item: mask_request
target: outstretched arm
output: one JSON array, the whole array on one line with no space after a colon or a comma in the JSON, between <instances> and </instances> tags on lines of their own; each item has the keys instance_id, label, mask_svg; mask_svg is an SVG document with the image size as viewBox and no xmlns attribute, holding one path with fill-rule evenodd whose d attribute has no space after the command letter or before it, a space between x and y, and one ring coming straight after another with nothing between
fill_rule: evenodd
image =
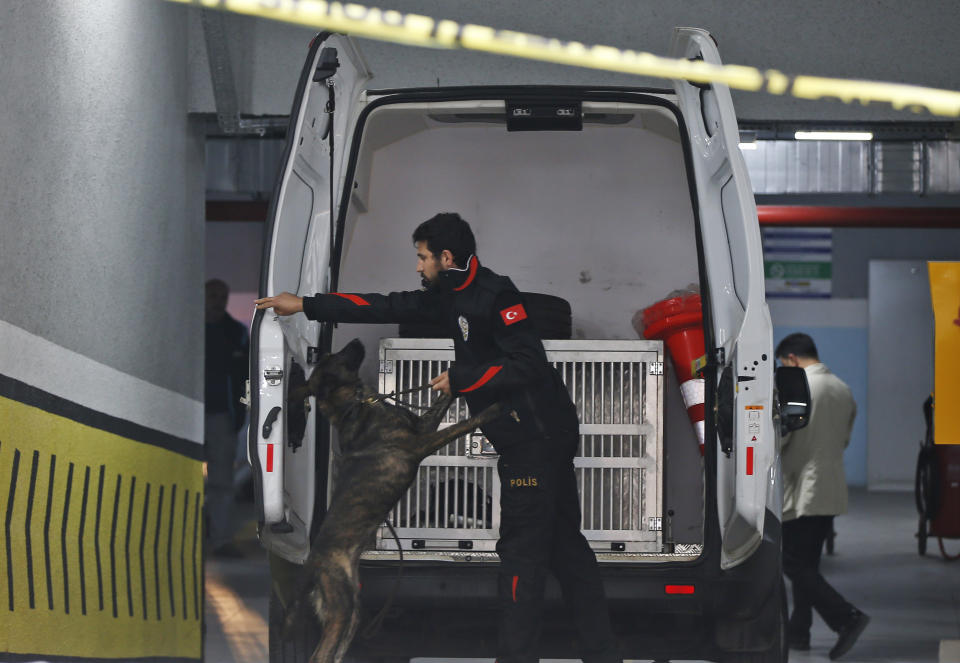
<instances>
[{"instance_id":1,"label":"outstretched arm","mask_svg":"<svg viewBox=\"0 0 960 663\"><path fill-rule=\"evenodd\" d=\"M308 319L326 322L380 323L428 322L438 320L439 309L435 304L432 293L421 291L403 291L386 294L370 293L357 294L347 293L319 293L313 296L300 297L287 292L255 300L257 309L273 308L278 315L288 315L303 312Z\"/></svg>"}]
</instances>

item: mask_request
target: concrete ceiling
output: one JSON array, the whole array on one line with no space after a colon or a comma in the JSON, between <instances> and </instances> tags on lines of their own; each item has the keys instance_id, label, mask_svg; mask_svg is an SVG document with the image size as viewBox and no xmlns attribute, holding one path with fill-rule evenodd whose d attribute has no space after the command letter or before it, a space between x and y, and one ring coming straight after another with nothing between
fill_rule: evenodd
<instances>
[{"instance_id":1,"label":"concrete ceiling","mask_svg":"<svg viewBox=\"0 0 960 663\"><path fill-rule=\"evenodd\" d=\"M667 55L673 26L694 26L709 29L718 41L723 61L792 73L882 80L960 89L960 42L955 34L960 24L960 3L930 0L907 3L888 0L595 0L588 3L570 0L384 0L375 6L588 43L598 43ZM462 51L441 51L359 40L369 65L375 74L374 87L531 83L633 85L665 86L663 81ZM242 113L257 114L288 114L294 88L313 31L261 20L232 16L228 23ZM834 101L809 101L755 93L733 92L740 120L910 121L944 119L893 110L887 105L847 105ZM202 31L196 9L190 9L191 111L214 111Z\"/></svg>"}]
</instances>

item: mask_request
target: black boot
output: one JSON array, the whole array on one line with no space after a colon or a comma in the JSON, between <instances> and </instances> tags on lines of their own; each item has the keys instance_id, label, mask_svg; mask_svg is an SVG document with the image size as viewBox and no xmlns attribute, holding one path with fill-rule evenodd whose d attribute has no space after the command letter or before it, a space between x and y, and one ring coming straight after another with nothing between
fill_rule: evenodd
<instances>
[{"instance_id":1,"label":"black boot","mask_svg":"<svg viewBox=\"0 0 960 663\"><path fill-rule=\"evenodd\" d=\"M845 625L839 630L837 642L829 653L830 660L836 660L845 654L851 649L870 621L870 617L861 611L854 609Z\"/></svg>"}]
</instances>

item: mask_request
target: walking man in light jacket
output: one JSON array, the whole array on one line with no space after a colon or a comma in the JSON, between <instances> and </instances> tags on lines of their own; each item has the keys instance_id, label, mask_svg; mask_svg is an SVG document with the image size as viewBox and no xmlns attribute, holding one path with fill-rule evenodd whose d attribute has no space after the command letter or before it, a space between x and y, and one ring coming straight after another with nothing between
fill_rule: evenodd
<instances>
[{"instance_id":1,"label":"walking man in light jacket","mask_svg":"<svg viewBox=\"0 0 960 663\"><path fill-rule=\"evenodd\" d=\"M848 386L820 362L815 344L809 335L797 333L787 336L778 346L775 354L782 365L804 368L810 386L812 409L807 427L786 435L783 442L782 465L784 481L783 526L783 567L793 587L793 609L788 626L788 639L791 649L809 650L812 609L816 609L830 628L838 634L838 641L829 654L833 661L848 652L869 622L869 617L844 599L820 574L819 563L825 539L832 530L834 516L846 512L848 499L842 455L848 444L856 412L856 405Z\"/></svg>"}]
</instances>

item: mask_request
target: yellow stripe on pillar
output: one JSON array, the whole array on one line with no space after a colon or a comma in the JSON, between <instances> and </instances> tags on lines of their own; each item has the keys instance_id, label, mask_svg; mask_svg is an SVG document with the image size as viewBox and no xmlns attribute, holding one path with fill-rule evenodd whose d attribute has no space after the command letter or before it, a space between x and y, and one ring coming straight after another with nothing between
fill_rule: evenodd
<instances>
[{"instance_id":1,"label":"yellow stripe on pillar","mask_svg":"<svg viewBox=\"0 0 960 663\"><path fill-rule=\"evenodd\" d=\"M21 655L124 659L151 658L201 659L202 653L202 462L176 451L119 435L63 415L0 395L0 517L3 527L0 549L0 651Z\"/></svg>"}]
</instances>

